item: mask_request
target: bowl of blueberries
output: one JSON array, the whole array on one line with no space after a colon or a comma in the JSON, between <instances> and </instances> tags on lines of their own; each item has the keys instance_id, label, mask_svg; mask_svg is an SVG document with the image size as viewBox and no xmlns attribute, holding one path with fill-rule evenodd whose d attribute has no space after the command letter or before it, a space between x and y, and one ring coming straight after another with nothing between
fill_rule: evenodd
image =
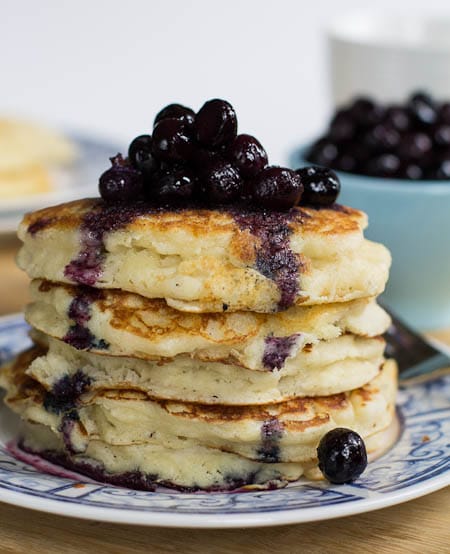
<instances>
[{"instance_id":1,"label":"bowl of blueberries","mask_svg":"<svg viewBox=\"0 0 450 554\"><path fill-rule=\"evenodd\" d=\"M393 261L390 279L384 297L385 303L408 322L421 330L450 326L450 102L441 102L425 92L413 92L403 103L379 103L368 97L358 97L335 111L326 131L321 137L296 151L291 158L294 165L322 166L336 172L342 184L340 202L364 210L369 216L368 238L384 243L391 249Z\"/></svg>"}]
</instances>

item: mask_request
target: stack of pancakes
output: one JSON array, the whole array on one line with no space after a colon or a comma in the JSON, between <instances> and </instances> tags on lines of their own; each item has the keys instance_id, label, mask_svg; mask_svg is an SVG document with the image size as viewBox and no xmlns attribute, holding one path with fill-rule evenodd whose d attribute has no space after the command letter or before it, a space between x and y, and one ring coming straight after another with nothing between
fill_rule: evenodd
<instances>
[{"instance_id":1,"label":"stack of pancakes","mask_svg":"<svg viewBox=\"0 0 450 554\"><path fill-rule=\"evenodd\" d=\"M238 210L156 209L142 203L111 206L98 199L86 199L28 214L18 230L23 243L18 264L31 276L31 303L25 312L35 346L12 361L1 374L7 402L26 422L21 444L27 450L99 480L148 490L159 484L186 490L224 490L246 485L277 486L302 476L316 476L318 442L327 431L338 426L355 429L364 439L369 452L383 447L384 432L393 420L396 391L396 363L385 360L383 334L390 324L388 315L375 303L387 280L391 256L383 246L364 239L365 213L337 205L322 209L296 208L285 214Z\"/></svg>"}]
</instances>

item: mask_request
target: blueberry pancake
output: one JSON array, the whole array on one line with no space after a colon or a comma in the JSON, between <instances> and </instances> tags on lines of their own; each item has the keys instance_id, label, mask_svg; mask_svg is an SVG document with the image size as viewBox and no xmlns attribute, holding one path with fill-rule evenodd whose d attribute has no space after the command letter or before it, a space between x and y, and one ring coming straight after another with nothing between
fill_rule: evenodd
<instances>
[{"instance_id":1,"label":"blueberry pancake","mask_svg":"<svg viewBox=\"0 0 450 554\"><path fill-rule=\"evenodd\" d=\"M264 371L276 369L286 365L299 365L297 357L302 351L311 352L311 347L321 341L331 341L345 335L354 337L373 338L383 334L390 326L390 318L372 297L350 302L311 306L295 306L285 311L268 314L248 312L234 312L199 314L180 312L170 307L162 300L144 298L138 295L115 290L97 290L36 280L32 282L30 291L32 301L26 309L26 320L35 328L79 349L119 356L131 356L144 359L172 358L184 353L198 360L230 362L245 368ZM323 363L335 361L332 346L328 357L323 359Z\"/></svg>"},{"instance_id":2,"label":"blueberry pancake","mask_svg":"<svg viewBox=\"0 0 450 554\"><path fill-rule=\"evenodd\" d=\"M41 347L40 354L30 365L26 373L50 391L64 381L72 382L82 376L86 384L86 391L97 391L105 389L134 390L144 392L155 398L209 404L242 405L276 403L303 396L319 396L339 393L363 386L377 375L383 362L384 341L380 338L359 338L347 335L306 348L296 356L296 362L282 364L279 357L279 367L259 371L247 369L228 360L220 361L197 360L187 355L179 355L173 358L145 360L134 357L100 355L78 349L40 333L33 332L33 336Z\"/></svg>"},{"instance_id":3,"label":"blueberry pancake","mask_svg":"<svg viewBox=\"0 0 450 554\"><path fill-rule=\"evenodd\" d=\"M17 264L31 276L31 301L25 313L34 345L0 369L0 383L6 390L5 403L24 420L18 447L100 481L149 491L160 485L186 491L280 487L303 476L344 483L357 479L367 465L367 454L376 455L395 441L396 362L385 359L383 335L391 324L388 314L377 305L377 296L384 291L391 260L386 247L365 239L366 214L337 203L340 181L335 172L319 166L294 169L269 165L266 151L254 136L237 133L237 115L229 102L213 98L197 112L179 104L167 105L155 118L153 131L134 138L126 153L110 157L111 165L98 179L100 198L87 198L26 214L17 232L22 242ZM340 462L330 471L335 453Z\"/></svg>"},{"instance_id":4,"label":"blueberry pancake","mask_svg":"<svg viewBox=\"0 0 450 554\"><path fill-rule=\"evenodd\" d=\"M296 481L303 475L310 479L316 480L322 478L317 469L317 460L285 463L256 461L233 453L212 448L198 446L194 447L188 446L184 440L174 441L170 448L154 443L147 443L131 445L113 445L97 440L90 441L83 453L72 453L68 451L60 434L54 432L48 427L40 424L25 422L20 446L23 450L42 457L56 464L78 472L100 482L141 490L153 490L161 486L188 492L197 490L214 491L269 489L283 487L289 482ZM389 427L364 438L369 459L376 457L395 440L396 428Z\"/></svg>"},{"instance_id":5,"label":"blueberry pancake","mask_svg":"<svg viewBox=\"0 0 450 554\"><path fill-rule=\"evenodd\" d=\"M60 446L50 452L46 443L40 443L38 436L32 436L29 446L47 456L62 454L74 462L93 459L108 471L107 453L130 449L143 450L155 448L170 460L175 450L189 452L197 461L184 470L185 478L184 482L172 482L177 486L199 487L212 486L223 487L225 483L216 481L205 484L205 476L201 469L202 454L219 456L218 468L222 468L220 456L224 456L224 468L229 455L256 464L275 464L271 471L278 471L277 464L293 464L292 469L298 475L314 464L318 442L327 431L336 427L348 426L355 430L365 439L386 429L392 422L395 408L396 366L392 361L385 363L379 375L364 387L337 395L293 400L276 404L253 406L209 406L200 404L158 400L133 390L105 390L86 393L82 378L78 383L60 385L59 395L46 390L26 374L26 369L38 353L32 350L19 357L2 372L2 384L7 390L6 403L27 422L40 425L51 431ZM136 464L139 458L133 459L135 470L168 480L161 465L161 460L145 459L142 469ZM121 473L131 470L129 460L128 465L120 468ZM289 479L288 475L281 470L279 479ZM239 479L244 479L238 470Z\"/></svg>"},{"instance_id":6,"label":"blueberry pancake","mask_svg":"<svg viewBox=\"0 0 450 554\"><path fill-rule=\"evenodd\" d=\"M22 450L41 457L60 466L76 471L97 481L127 488L152 491L159 487L175 489L186 492L197 491L222 491L246 489L275 488L284 486L289 482L298 480L313 464L299 463L269 463L251 460L233 453L200 446L192 447L182 440L176 441L168 448L156 442L131 445L114 445L98 440L90 441L83 453L69 453L60 434L55 434L49 427L35 423L25 423L19 445Z\"/></svg>"},{"instance_id":7,"label":"blueberry pancake","mask_svg":"<svg viewBox=\"0 0 450 554\"><path fill-rule=\"evenodd\" d=\"M153 208L145 203L109 204L97 199L85 199L37 211L26 216L20 226L18 234L23 243L18 259L19 266L33 278L129 291L150 298L162 298L177 310L195 312L250 311L265 313L286 309L291 306L341 302L380 294L384 289L390 264L390 255L384 246L365 240L363 231L367 224L367 216L360 211L335 205L318 209L309 206L294 208L288 212L262 212L245 209L173 209Z\"/></svg>"}]
</instances>

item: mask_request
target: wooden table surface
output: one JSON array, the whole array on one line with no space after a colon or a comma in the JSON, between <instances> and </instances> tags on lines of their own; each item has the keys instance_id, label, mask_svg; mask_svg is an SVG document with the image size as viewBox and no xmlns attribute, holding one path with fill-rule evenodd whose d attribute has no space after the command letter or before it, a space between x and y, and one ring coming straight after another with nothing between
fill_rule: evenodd
<instances>
[{"instance_id":1,"label":"wooden table surface","mask_svg":"<svg viewBox=\"0 0 450 554\"><path fill-rule=\"evenodd\" d=\"M224 530L191 530L154 528L111 524L88 521L41 513L0 503L0 553L46 553L50 554L96 552L121 553L172 553L189 554L274 553L278 554L343 552L347 553L374 552L378 554L407 553L433 554L450 553L450 487L425 497L397 506L365 514L329 521L269 528ZM27 278L14 266L14 258L19 242L13 237L0 238L0 315L22 310L27 300ZM432 334L450 343L450 330Z\"/></svg>"}]
</instances>

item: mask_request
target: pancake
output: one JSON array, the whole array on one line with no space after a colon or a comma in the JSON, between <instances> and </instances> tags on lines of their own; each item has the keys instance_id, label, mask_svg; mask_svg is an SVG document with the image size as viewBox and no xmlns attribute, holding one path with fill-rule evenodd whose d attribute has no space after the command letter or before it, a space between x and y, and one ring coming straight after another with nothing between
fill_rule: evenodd
<instances>
[{"instance_id":1,"label":"pancake","mask_svg":"<svg viewBox=\"0 0 450 554\"><path fill-rule=\"evenodd\" d=\"M113 445L97 440L90 441L84 453L69 453L60 435L43 425L27 423L24 428L20 442L21 449L27 452L38 455L52 462L85 475L97 481L139 490L153 490L161 486L188 492L197 490L216 491L225 491L243 488L247 490L270 489L285 486L288 482L297 480L303 475L310 479L324 479L315 462L289 463L271 463L254 461L235 454L211 448L197 446L187 447L183 440L169 448L153 443L130 445ZM366 438L365 443L370 459L390 446L396 435L389 428Z\"/></svg>"},{"instance_id":2,"label":"pancake","mask_svg":"<svg viewBox=\"0 0 450 554\"><path fill-rule=\"evenodd\" d=\"M187 446L182 442L169 448L159 444L113 445L97 440L89 442L85 452L81 453L72 453L68 452L60 436L52 432L50 428L36 424L27 424L19 444L23 450L40 456L58 465L76 471L100 482L140 490L154 490L158 486L189 492L198 490L215 491L225 491L232 490L245 486L251 488L277 488L300 478L309 465L297 463L267 463L250 460L235 454L214 449L197 446Z\"/></svg>"},{"instance_id":3,"label":"pancake","mask_svg":"<svg viewBox=\"0 0 450 554\"><path fill-rule=\"evenodd\" d=\"M1 376L2 384L7 390L6 403L25 420L48 427L64 441L67 450L82 455L93 440L116 446L155 444L168 449L180 447L181 441L187 449L199 447L214 449L238 455L257 462L282 463L313 462L316 458L316 449L321 437L334 427L348 427L357 431L364 439L388 427L393 418L397 385L396 378L397 373L395 361L387 361L376 378L363 387L342 394L311 398L300 398L281 403L256 406L212 406L174 401L158 400L138 391L109 389L86 393L83 379L73 383L63 382L59 388L49 393L38 383L26 374L26 370L37 354L31 350L4 368Z\"/></svg>"},{"instance_id":4,"label":"pancake","mask_svg":"<svg viewBox=\"0 0 450 554\"><path fill-rule=\"evenodd\" d=\"M28 121L0 118L0 173L20 172L32 166L41 165L47 166L68 164L73 161L76 156L75 146L64 136L52 130Z\"/></svg>"},{"instance_id":5,"label":"pancake","mask_svg":"<svg viewBox=\"0 0 450 554\"><path fill-rule=\"evenodd\" d=\"M260 314L248 312L229 312L218 314L187 314L170 308L163 300L150 299L134 294L108 290L98 291L85 287L52 284L36 280L31 285L32 303L26 308L26 319L32 326L48 335L58 338L80 349L90 350L103 355L130 356L145 359L172 358L181 354L188 354L197 360L227 362L246 368L264 371L285 368L290 369L299 367L313 358L318 351L311 347L321 341L330 341L349 333L363 337L375 337L385 332L390 325L390 317L371 299L314 306L298 306L273 314ZM365 355L356 351L334 355L332 342L326 354L320 350L316 365L323 365L348 357L364 359ZM368 344L360 340L359 345Z\"/></svg>"},{"instance_id":6,"label":"pancake","mask_svg":"<svg viewBox=\"0 0 450 554\"><path fill-rule=\"evenodd\" d=\"M162 298L177 310L192 312L250 311L265 313L283 310L297 304L310 305L346 301L378 295L384 290L391 257L385 247L364 239L363 231L367 224L367 216L360 211L337 205L321 209L306 207L296 208L287 213L246 211L233 208L226 210L190 209L168 210L153 208L144 203L109 205L99 199L85 199L45 209L26 215L19 228L19 236L23 243L17 262L33 278L129 291L150 298Z\"/></svg>"},{"instance_id":7,"label":"pancake","mask_svg":"<svg viewBox=\"0 0 450 554\"><path fill-rule=\"evenodd\" d=\"M12 199L21 196L27 196L31 194L40 194L51 191L53 186L52 180L49 171L42 165L35 164L24 168L7 171L0 171L0 200Z\"/></svg>"},{"instance_id":8,"label":"pancake","mask_svg":"<svg viewBox=\"0 0 450 554\"><path fill-rule=\"evenodd\" d=\"M98 391L104 389L130 389L143 392L154 398L213 404L237 405L275 403L301 396L318 396L335 394L363 386L377 375L383 360L384 341L377 339L365 339L347 335L328 342L323 342L299 354L296 359L298 364L286 364L283 368L270 371L257 371L245 369L234 364L196 360L184 355L162 360L143 360L135 358L99 355L76 349L58 340L34 333L34 338L45 347L37 350L37 356L28 368L27 373L48 391L57 390L63 380L72 382L83 377L86 382L86 391Z\"/></svg>"}]
</instances>

